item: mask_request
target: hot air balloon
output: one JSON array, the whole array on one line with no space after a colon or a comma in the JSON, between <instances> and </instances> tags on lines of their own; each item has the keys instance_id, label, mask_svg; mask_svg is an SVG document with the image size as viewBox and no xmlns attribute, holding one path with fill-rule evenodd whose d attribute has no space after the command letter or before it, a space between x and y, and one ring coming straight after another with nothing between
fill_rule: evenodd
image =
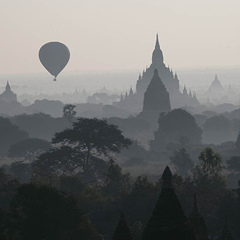
<instances>
[{"instance_id":1,"label":"hot air balloon","mask_svg":"<svg viewBox=\"0 0 240 240\"><path fill-rule=\"evenodd\" d=\"M54 81L56 81L56 78L58 74L62 71L67 64L69 60L70 56L70 52L68 48L63 44L59 42L49 42L42 46L39 51L39 58L42 64L47 70L50 74L54 76Z\"/></svg>"}]
</instances>

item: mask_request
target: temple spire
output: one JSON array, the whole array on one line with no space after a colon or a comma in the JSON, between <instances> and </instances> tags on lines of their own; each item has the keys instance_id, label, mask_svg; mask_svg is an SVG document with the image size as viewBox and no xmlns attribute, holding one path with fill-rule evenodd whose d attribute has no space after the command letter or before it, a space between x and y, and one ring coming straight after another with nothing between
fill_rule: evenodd
<instances>
[{"instance_id":1,"label":"temple spire","mask_svg":"<svg viewBox=\"0 0 240 240\"><path fill-rule=\"evenodd\" d=\"M162 188L157 202L153 210L152 215L143 231L142 240L153 240L166 239L177 240L188 239L191 233L191 229L187 225L186 218L183 210L171 183L172 179L172 174L168 166L164 170L162 177Z\"/></svg>"},{"instance_id":2,"label":"temple spire","mask_svg":"<svg viewBox=\"0 0 240 240\"><path fill-rule=\"evenodd\" d=\"M155 67L160 66L163 64L163 56L162 52L160 48L158 37L158 33L156 36L156 39L155 48L152 55L152 63Z\"/></svg>"},{"instance_id":3,"label":"temple spire","mask_svg":"<svg viewBox=\"0 0 240 240\"><path fill-rule=\"evenodd\" d=\"M130 230L128 226L126 221L124 212L121 212L118 224L115 231L112 239L115 240L133 240L133 238Z\"/></svg>"},{"instance_id":4,"label":"temple spire","mask_svg":"<svg viewBox=\"0 0 240 240\"><path fill-rule=\"evenodd\" d=\"M156 34L156 40L155 49L160 49L159 41L158 38L158 34Z\"/></svg>"},{"instance_id":5,"label":"temple spire","mask_svg":"<svg viewBox=\"0 0 240 240\"><path fill-rule=\"evenodd\" d=\"M197 202L196 194L194 194L194 200L193 209L191 215L193 217L198 217L200 215L199 212Z\"/></svg>"},{"instance_id":6,"label":"temple spire","mask_svg":"<svg viewBox=\"0 0 240 240\"><path fill-rule=\"evenodd\" d=\"M172 174L170 168L167 166L164 171L162 177L162 188L172 188Z\"/></svg>"},{"instance_id":7,"label":"temple spire","mask_svg":"<svg viewBox=\"0 0 240 240\"><path fill-rule=\"evenodd\" d=\"M184 85L184 88L182 94L187 95L188 95L186 87L186 85Z\"/></svg>"},{"instance_id":8,"label":"temple spire","mask_svg":"<svg viewBox=\"0 0 240 240\"><path fill-rule=\"evenodd\" d=\"M8 80L5 88L7 90L5 91L10 91L11 90Z\"/></svg>"},{"instance_id":9,"label":"temple spire","mask_svg":"<svg viewBox=\"0 0 240 240\"><path fill-rule=\"evenodd\" d=\"M190 215L189 220L193 228L193 232L194 232L195 239L200 240L207 240L208 238L208 232L204 219L199 212L197 202L196 194L194 194L194 200L193 209Z\"/></svg>"}]
</instances>

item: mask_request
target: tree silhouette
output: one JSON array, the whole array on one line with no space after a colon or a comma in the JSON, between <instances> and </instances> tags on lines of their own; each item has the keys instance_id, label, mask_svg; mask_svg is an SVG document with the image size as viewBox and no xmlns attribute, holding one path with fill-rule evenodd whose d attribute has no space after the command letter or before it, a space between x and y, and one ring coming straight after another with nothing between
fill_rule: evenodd
<instances>
[{"instance_id":1,"label":"tree silhouette","mask_svg":"<svg viewBox=\"0 0 240 240\"><path fill-rule=\"evenodd\" d=\"M186 111L182 109L175 109L170 112L166 114L167 113L161 113L158 122L159 126L158 130L154 134L154 139L150 143L151 150L158 151L164 150L167 144L171 142L182 144L182 146L186 145L189 143L194 144L198 144L201 142L201 138L202 130L198 127L194 118L191 114Z\"/></svg>"},{"instance_id":2,"label":"tree silhouette","mask_svg":"<svg viewBox=\"0 0 240 240\"><path fill-rule=\"evenodd\" d=\"M240 152L240 133L239 131L238 136L236 142L236 147L239 152Z\"/></svg>"},{"instance_id":3,"label":"tree silhouette","mask_svg":"<svg viewBox=\"0 0 240 240\"><path fill-rule=\"evenodd\" d=\"M108 195L112 196L116 196L125 195L129 192L130 188L130 173L127 173L123 174L122 171L121 167L118 165L111 159L109 163L109 166L106 173L105 185L103 189L103 192Z\"/></svg>"},{"instance_id":4,"label":"tree silhouette","mask_svg":"<svg viewBox=\"0 0 240 240\"><path fill-rule=\"evenodd\" d=\"M71 127L71 125L73 120L76 114L76 111L74 109L76 106L72 104L66 104L63 109L63 117L67 119L69 122Z\"/></svg>"},{"instance_id":5,"label":"tree silhouette","mask_svg":"<svg viewBox=\"0 0 240 240\"><path fill-rule=\"evenodd\" d=\"M29 138L22 141L16 143L11 146L8 152L8 156L12 158L24 158L28 160L33 160L41 153L49 149L50 149L51 145L48 141L42 139L34 138Z\"/></svg>"},{"instance_id":6,"label":"tree silhouette","mask_svg":"<svg viewBox=\"0 0 240 240\"><path fill-rule=\"evenodd\" d=\"M38 240L45 239L86 239L84 240L93 239L98 239L96 232L90 223L89 219L83 214L82 210L78 208L76 200L62 192L60 192L56 189L45 185L44 186L40 186L33 184L24 184L19 189L16 195L11 202L10 207L10 218L11 222L9 232L9 236L14 237L10 239L23 239L27 240L34 239Z\"/></svg>"},{"instance_id":7,"label":"tree silhouette","mask_svg":"<svg viewBox=\"0 0 240 240\"><path fill-rule=\"evenodd\" d=\"M222 161L221 156L210 147L206 147L199 155L200 167L203 174L208 174L206 175L212 176L220 174L223 169L223 167L221 163Z\"/></svg>"},{"instance_id":8,"label":"tree silhouette","mask_svg":"<svg viewBox=\"0 0 240 240\"><path fill-rule=\"evenodd\" d=\"M62 132L56 133L52 141L54 148L40 156L37 162L38 167L42 167L47 166L46 170L61 174L65 172L72 173L78 169L83 173L92 174L102 168L105 160L109 159L112 153L119 153L122 148L126 148L131 144L131 140L123 136L121 132L116 125L108 124L105 120L101 120L96 118L92 119L84 118L78 118L76 122L73 123L73 129L66 129Z\"/></svg>"},{"instance_id":9,"label":"tree silhouette","mask_svg":"<svg viewBox=\"0 0 240 240\"><path fill-rule=\"evenodd\" d=\"M177 170L178 173L183 176L187 174L190 170L191 171L194 165L193 161L192 160L189 155L185 149L186 148L182 148L177 151L175 149L174 154L172 157L170 157L172 163L176 166Z\"/></svg>"},{"instance_id":10,"label":"tree silhouette","mask_svg":"<svg viewBox=\"0 0 240 240\"><path fill-rule=\"evenodd\" d=\"M228 167L226 167L230 170L232 170L238 173L239 175L240 173L240 156L231 156L233 157L229 157L231 158L227 160L227 163Z\"/></svg>"},{"instance_id":11,"label":"tree silhouette","mask_svg":"<svg viewBox=\"0 0 240 240\"><path fill-rule=\"evenodd\" d=\"M15 144L15 143L23 140L28 138L28 133L24 131L19 129L19 127L13 124L12 124L10 120L6 118L0 117L0 156L4 156L8 151L11 145Z\"/></svg>"}]
</instances>

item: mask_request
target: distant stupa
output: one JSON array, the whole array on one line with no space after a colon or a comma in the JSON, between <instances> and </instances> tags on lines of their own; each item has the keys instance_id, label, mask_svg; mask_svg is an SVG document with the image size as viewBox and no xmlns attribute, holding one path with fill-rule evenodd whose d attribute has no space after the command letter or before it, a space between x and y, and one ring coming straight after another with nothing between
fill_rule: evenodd
<instances>
[{"instance_id":1,"label":"distant stupa","mask_svg":"<svg viewBox=\"0 0 240 240\"><path fill-rule=\"evenodd\" d=\"M214 92L212 93L217 92L223 92L224 90L224 89L221 83L218 78L217 74L215 74L215 77L212 83L211 84L211 85L208 90L209 93Z\"/></svg>"},{"instance_id":2,"label":"distant stupa","mask_svg":"<svg viewBox=\"0 0 240 240\"><path fill-rule=\"evenodd\" d=\"M17 95L14 93L12 91L8 81L7 80L6 88L5 86L5 91L1 94L0 95L0 101L3 101L7 103L16 102L17 102Z\"/></svg>"}]
</instances>

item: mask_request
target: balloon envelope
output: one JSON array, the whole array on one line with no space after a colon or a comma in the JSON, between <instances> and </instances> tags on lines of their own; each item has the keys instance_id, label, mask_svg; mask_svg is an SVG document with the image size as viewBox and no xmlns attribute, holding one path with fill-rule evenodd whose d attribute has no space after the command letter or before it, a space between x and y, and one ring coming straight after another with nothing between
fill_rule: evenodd
<instances>
[{"instance_id":1,"label":"balloon envelope","mask_svg":"<svg viewBox=\"0 0 240 240\"><path fill-rule=\"evenodd\" d=\"M67 64L69 60L70 56L70 52L68 48L63 44L59 42L49 42L42 46L39 51L39 58L42 64L47 70L48 72L56 78L57 76L63 69Z\"/></svg>"}]
</instances>

